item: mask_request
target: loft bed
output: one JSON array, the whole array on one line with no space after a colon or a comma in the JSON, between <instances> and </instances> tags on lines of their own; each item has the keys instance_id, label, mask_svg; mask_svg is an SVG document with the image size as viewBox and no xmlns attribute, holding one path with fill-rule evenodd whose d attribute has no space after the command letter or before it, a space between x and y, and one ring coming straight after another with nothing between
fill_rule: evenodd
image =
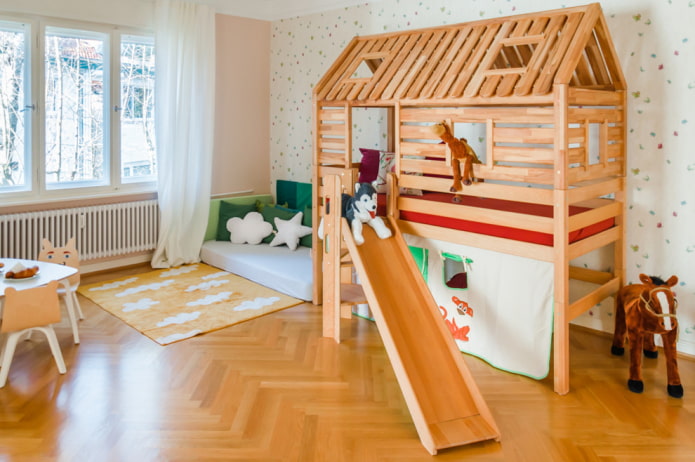
<instances>
[{"instance_id":1,"label":"loft bed","mask_svg":"<svg viewBox=\"0 0 695 462\"><path fill-rule=\"evenodd\" d=\"M325 209L322 180L326 175L339 174L345 191L350 192L360 166L352 160L352 109L365 107L380 108L388 113L388 150L395 152L395 166L389 182L386 210L404 234L460 244L551 263L553 268L553 367L555 392L562 394L569 392L569 322L617 291L624 282L624 230L626 147L626 84L599 3L589 5L433 28L354 38L314 88L314 204L314 223L318 223ZM452 156L449 148L428 127L444 121L452 130L471 123L484 126L482 163L472 166L476 181L452 194ZM345 296L352 292L344 254L332 248L331 253L314 251L314 300L324 304L324 313L359 301ZM575 265L572 261L599 249L607 250L614 260L607 271ZM570 280L585 281L592 289L572 301L570 297ZM340 337L335 328L327 327L324 335ZM418 195L399 193L404 190L417 191Z\"/></svg>"}]
</instances>

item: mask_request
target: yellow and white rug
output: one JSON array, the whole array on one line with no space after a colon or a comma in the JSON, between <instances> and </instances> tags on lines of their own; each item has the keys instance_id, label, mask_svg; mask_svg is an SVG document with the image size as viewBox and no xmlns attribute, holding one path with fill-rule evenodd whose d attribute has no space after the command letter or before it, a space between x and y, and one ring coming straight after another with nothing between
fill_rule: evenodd
<instances>
[{"instance_id":1,"label":"yellow and white rug","mask_svg":"<svg viewBox=\"0 0 695 462\"><path fill-rule=\"evenodd\" d=\"M246 321L267 314L297 305L303 302L219 269L201 263L156 271L83 286L78 289L79 293L92 300L103 308L161 345L165 345Z\"/></svg>"}]
</instances>

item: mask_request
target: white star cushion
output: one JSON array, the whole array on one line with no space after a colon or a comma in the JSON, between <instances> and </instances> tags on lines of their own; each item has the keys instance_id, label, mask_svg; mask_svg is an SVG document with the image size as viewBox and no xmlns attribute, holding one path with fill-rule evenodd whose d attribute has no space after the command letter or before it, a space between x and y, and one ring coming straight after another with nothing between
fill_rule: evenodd
<instances>
[{"instance_id":1,"label":"white star cushion","mask_svg":"<svg viewBox=\"0 0 695 462\"><path fill-rule=\"evenodd\" d=\"M305 236L311 234L313 228L301 225L303 216L303 212L299 212L289 220L283 220L277 217L273 218L277 229L277 233L272 241L269 245L273 247L285 244L292 250L296 250L300 239Z\"/></svg>"},{"instance_id":2,"label":"white star cushion","mask_svg":"<svg viewBox=\"0 0 695 462\"><path fill-rule=\"evenodd\" d=\"M263 220L263 216L257 212L250 212L242 219L237 217L231 218L227 221L227 229L230 233L230 240L232 243L239 244L247 243L252 244L258 244L267 236L273 232L273 228L271 224Z\"/></svg>"}]
</instances>

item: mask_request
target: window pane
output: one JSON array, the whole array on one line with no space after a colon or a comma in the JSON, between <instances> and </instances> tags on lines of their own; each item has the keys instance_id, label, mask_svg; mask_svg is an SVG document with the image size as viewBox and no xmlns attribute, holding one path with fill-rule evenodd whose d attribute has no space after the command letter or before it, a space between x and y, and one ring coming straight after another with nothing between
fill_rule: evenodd
<instances>
[{"instance_id":1,"label":"window pane","mask_svg":"<svg viewBox=\"0 0 695 462\"><path fill-rule=\"evenodd\" d=\"M123 182L154 180L156 176L156 158L154 118L154 97L155 59L153 41L144 37L124 36L121 43L121 109L120 113L121 153L121 173Z\"/></svg>"},{"instance_id":2,"label":"window pane","mask_svg":"<svg viewBox=\"0 0 695 462\"><path fill-rule=\"evenodd\" d=\"M29 174L31 170L30 165L29 132L28 128L31 114L30 104L26 102L29 97L25 91L26 79L26 71L29 58L26 53L27 35L20 24L15 27L11 24L0 23L0 191L24 190L28 189L30 182Z\"/></svg>"},{"instance_id":3,"label":"window pane","mask_svg":"<svg viewBox=\"0 0 695 462\"><path fill-rule=\"evenodd\" d=\"M45 165L47 186L72 185L81 182L85 185L103 184L108 182L108 158L105 149L105 108L108 98L105 79L108 74L104 53L105 41L94 34L90 34L47 27L46 35L45 64L46 107L45 112Z\"/></svg>"}]
</instances>

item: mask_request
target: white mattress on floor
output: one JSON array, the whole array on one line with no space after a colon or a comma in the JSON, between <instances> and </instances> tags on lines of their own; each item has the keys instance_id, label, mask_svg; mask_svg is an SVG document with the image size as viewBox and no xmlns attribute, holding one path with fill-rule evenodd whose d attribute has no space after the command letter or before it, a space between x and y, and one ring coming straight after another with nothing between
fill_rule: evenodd
<instances>
[{"instance_id":1,"label":"white mattress on floor","mask_svg":"<svg viewBox=\"0 0 695 462\"><path fill-rule=\"evenodd\" d=\"M294 251L285 246L271 247L267 244L252 245L248 244L233 244L227 241L205 241L201 250L201 259L205 263L235 274L262 285L293 297L308 301L312 301L313 283L312 260L309 248L300 246Z\"/></svg>"}]
</instances>

